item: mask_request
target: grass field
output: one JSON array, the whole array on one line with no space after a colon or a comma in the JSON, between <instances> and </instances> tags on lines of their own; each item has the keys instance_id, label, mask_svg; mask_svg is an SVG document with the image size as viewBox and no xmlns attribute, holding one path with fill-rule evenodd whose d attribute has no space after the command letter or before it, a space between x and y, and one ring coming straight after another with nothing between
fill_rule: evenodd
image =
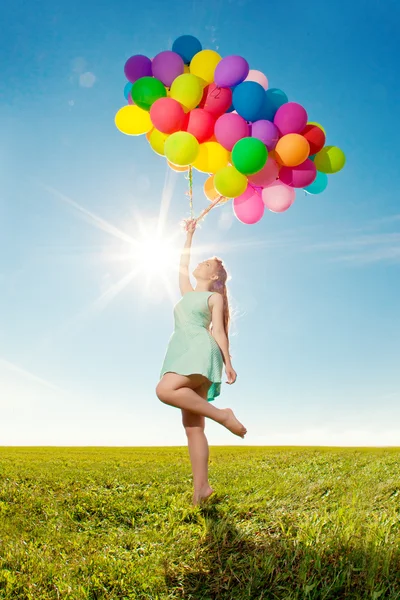
<instances>
[{"instance_id":1,"label":"grass field","mask_svg":"<svg viewBox=\"0 0 400 600\"><path fill-rule=\"evenodd\" d=\"M400 599L400 449L246 447L210 447L210 483L217 492L203 508L191 506L192 482L187 447L166 448L0 448L0 599L59 599L216 599Z\"/></svg>"}]
</instances>

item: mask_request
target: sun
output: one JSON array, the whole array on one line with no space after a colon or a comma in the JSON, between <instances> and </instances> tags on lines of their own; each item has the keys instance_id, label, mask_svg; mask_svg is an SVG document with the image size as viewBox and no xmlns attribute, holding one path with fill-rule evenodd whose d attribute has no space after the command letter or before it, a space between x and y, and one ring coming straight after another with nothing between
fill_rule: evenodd
<instances>
[{"instance_id":1,"label":"sun","mask_svg":"<svg viewBox=\"0 0 400 600\"><path fill-rule=\"evenodd\" d=\"M172 238L167 238L163 235L157 235L157 233L149 234L142 239L137 239L132 251L132 259L133 267L143 274L148 276L148 279L153 279L163 275L167 276L177 269L177 261L179 261L178 250Z\"/></svg>"}]
</instances>

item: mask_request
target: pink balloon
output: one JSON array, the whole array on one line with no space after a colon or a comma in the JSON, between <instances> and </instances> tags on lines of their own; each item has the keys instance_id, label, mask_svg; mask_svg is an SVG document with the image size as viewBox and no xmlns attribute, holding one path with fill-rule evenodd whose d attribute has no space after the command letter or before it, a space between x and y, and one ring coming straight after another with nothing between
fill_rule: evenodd
<instances>
[{"instance_id":1,"label":"pink balloon","mask_svg":"<svg viewBox=\"0 0 400 600\"><path fill-rule=\"evenodd\" d=\"M279 179L285 184L295 188L303 188L313 183L317 175L317 170L313 161L307 158L306 161L295 167L282 167L279 174Z\"/></svg>"},{"instance_id":2,"label":"pink balloon","mask_svg":"<svg viewBox=\"0 0 400 600\"><path fill-rule=\"evenodd\" d=\"M128 103L129 105L133 105L134 103L131 96L131 94L129 91L128 98Z\"/></svg>"},{"instance_id":3,"label":"pink balloon","mask_svg":"<svg viewBox=\"0 0 400 600\"><path fill-rule=\"evenodd\" d=\"M258 83L266 90L268 89L268 80L266 76L261 72L257 70L250 70L247 77L244 81L252 81Z\"/></svg>"},{"instance_id":4,"label":"pink balloon","mask_svg":"<svg viewBox=\"0 0 400 600\"><path fill-rule=\"evenodd\" d=\"M263 189L262 194L262 199L265 205L270 211L278 213L286 211L293 203L295 199L295 189L282 183L279 179Z\"/></svg>"},{"instance_id":5,"label":"pink balloon","mask_svg":"<svg viewBox=\"0 0 400 600\"><path fill-rule=\"evenodd\" d=\"M291 133L301 133L307 125L308 118L306 110L299 104L294 102L288 102L279 107L274 117L274 123L281 132L282 136Z\"/></svg>"},{"instance_id":6,"label":"pink balloon","mask_svg":"<svg viewBox=\"0 0 400 600\"><path fill-rule=\"evenodd\" d=\"M238 220L245 224L255 224L261 219L264 213L265 207L260 194L250 185L248 185L247 190L240 196L233 199L233 211Z\"/></svg>"},{"instance_id":7,"label":"pink balloon","mask_svg":"<svg viewBox=\"0 0 400 600\"><path fill-rule=\"evenodd\" d=\"M268 158L266 163L264 167L258 172L254 174L249 176L249 182L255 186L262 187L266 187L275 181L278 177L280 167L274 159Z\"/></svg>"},{"instance_id":8,"label":"pink balloon","mask_svg":"<svg viewBox=\"0 0 400 600\"><path fill-rule=\"evenodd\" d=\"M237 114L231 113L226 113L219 117L215 123L214 132L216 139L223 147L229 151L233 151L232 150L237 141L250 135L249 126L243 118Z\"/></svg>"}]
</instances>

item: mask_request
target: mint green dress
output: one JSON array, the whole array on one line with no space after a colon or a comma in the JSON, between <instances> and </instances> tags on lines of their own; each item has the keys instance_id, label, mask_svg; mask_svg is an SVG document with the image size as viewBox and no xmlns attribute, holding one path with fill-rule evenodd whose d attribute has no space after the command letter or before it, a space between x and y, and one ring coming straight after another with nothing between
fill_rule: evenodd
<instances>
[{"instance_id":1,"label":"mint green dress","mask_svg":"<svg viewBox=\"0 0 400 600\"><path fill-rule=\"evenodd\" d=\"M186 376L194 374L201 374L208 378L211 383L208 393L207 401L212 401L220 395L223 361L221 350L208 329L211 322L211 311L208 304L208 299L214 292L197 292L193 291L186 293L174 307L175 328L168 345L161 372L161 377L166 373L170 372Z\"/></svg>"}]
</instances>

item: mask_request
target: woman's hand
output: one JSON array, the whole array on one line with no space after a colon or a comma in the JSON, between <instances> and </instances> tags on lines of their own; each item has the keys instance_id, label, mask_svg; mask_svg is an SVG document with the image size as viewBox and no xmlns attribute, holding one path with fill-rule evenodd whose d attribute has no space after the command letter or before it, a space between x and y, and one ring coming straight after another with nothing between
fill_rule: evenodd
<instances>
[{"instance_id":1,"label":"woman's hand","mask_svg":"<svg viewBox=\"0 0 400 600\"><path fill-rule=\"evenodd\" d=\"M187 219L185 223L185 228L187 232L189 235L193 235L197 225L197 221L194 219Z\"/></svg>"},{"instance_id":2,"label":"woman's hand","mask_svg":"<svg viewBox=\"0 0 400 600\"><path fill-rule=\"evenodd\" d=\"M237 374L233 368L232 365L227 365L225 368L227 378L227 382L229 385L234 384L237 378Z\"/></svg>"}]
</instances>

